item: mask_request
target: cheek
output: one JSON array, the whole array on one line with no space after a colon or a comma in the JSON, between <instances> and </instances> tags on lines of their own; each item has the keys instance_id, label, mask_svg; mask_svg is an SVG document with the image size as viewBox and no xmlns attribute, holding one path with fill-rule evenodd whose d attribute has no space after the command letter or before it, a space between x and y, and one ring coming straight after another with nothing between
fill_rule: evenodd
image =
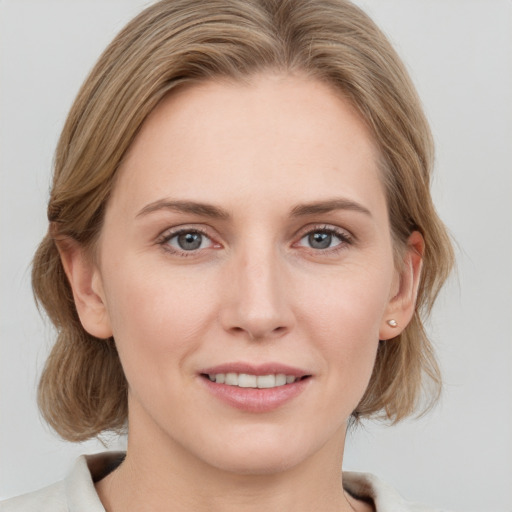
<instances>
[{"instance_id":1,"label":"cheek","mask_svg":"<svg viewBox=\"0 0 512 512\"><path fill-rule=\"evenodd\" d=\"M372 373L379 341L379 331L388 301L393 272L391 263L387 266L378 265L362 267L354 265L341 270L322 282L317 282L303 302L309 305L303 309L302 322L303 328L309 330L308 337L314 341L326 364L325 371L331 383L333 391L342 389L351 397L350 406L355 408L365 390Z\"/></svg>"},{"instance_id":2,"label":"cheek","mask_svg":"<svg viewBox=\"0 0 512 512\"><path fill-rule=\"evenodd\" d=\"M118 266L110 270L109 286L105 291L112 328L123 366L128 378L134 373L152 375L163 367L163 362L171 359L176 366L194 350L204 331L208 329L209 319L213 317L211 298L207 297L204 290L199 290L186 276L174 271L171 276L161 272L157 273L150 269L146 270L139 265Z\"/></svg>"},{"instance_id":3,"label":"cheek","mask_svg":"<svg viewBox=\"0 0 512 512\"><path fill-rule=\"evenodd\" d=\"M339 331L345 339L359 342L363 338L378 338L379 329L388 304L394 273L391 260L386 264L348 265L341 269L335 269L319 279L316 277L315 282L304 281L301 294L303 298L304 309L310 312L309 316L320 331L331 330Z\"/></svg>"}]
</instances>

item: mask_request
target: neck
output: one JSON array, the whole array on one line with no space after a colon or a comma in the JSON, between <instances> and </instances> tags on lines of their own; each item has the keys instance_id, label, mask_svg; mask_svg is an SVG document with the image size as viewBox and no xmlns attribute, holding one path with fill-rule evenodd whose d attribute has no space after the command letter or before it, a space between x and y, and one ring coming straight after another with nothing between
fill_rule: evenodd
<instances>
[{"instance_id":1,"label":"neck","mask_svg":"<svg viewBox=\"0 0 512 512\"><path fill-rule=\"evenodd\" d=\"M358 506L343 490L341 472L345 431L331 438L321 449L299 463L290 467L274 468L263 471L241 473L213 466L192 455L183 447L169 439L163 432L152 432L148 435L147 425L130 425L126 459L115 471L95 485L107 512L130 511L146 512L144 511L203 512L260 511L272 512L321 510L325 512L353 512Z\"/></svg>"}]
</instances>

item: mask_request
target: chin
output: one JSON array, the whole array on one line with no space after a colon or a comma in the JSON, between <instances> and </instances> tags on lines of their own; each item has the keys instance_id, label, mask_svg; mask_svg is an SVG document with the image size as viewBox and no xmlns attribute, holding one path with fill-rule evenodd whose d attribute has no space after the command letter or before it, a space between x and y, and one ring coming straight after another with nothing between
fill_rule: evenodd
<instances>
[{"instance_id":1,"label":"chin","mask_svg":"<svg viewBox=\"0 0 512 512\"><path fill-rule=\"evenodd\" d=\"M214 458L214 464L217 469L227 472L242 475L266 475L280 473L287 471L298 465L304 458L295 452L289 453L281 452L281 453L263 451L255 455L245 453L241 448L238 453L228 457L225 453L223 457L218 456Z\"/></svg>"},{"instance_id":2,"label":"chin","mask_svg":"<svg viewBox=\"0 0 512 512\"><path fill-rule=\"evenodd\" d=\"M234 436L229 439L207 444L207 448L199 454L200 458L209 465L226 472L244 475L265 475L283 472L291 469L299 465L321 449L321 445L312 442L295 432L291 436L288 429L286 429L273 436L254 433L241 440L240 436Z\"/></svg>"}]
</instances>

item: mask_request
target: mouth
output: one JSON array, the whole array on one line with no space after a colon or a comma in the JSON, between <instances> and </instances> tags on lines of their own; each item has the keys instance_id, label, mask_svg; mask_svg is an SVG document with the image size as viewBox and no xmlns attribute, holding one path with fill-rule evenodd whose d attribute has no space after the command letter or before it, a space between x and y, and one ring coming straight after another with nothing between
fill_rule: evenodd
<instances>
[{"instance_id":1,"label":"mouth","mask_svg":"<svg viewBox=\"0 0 512 512\"><path fill-rule=\"evenodd\" d=\"M242 363L229 363L201 370L199 375L207 390L218 399L229 406L249 413L263 413L275 410L286 404L295 400L309 388L313 375L297 368L275 363L257 365Z\"/></svg>"},{"instance_id":2,"label":"mouth","mask_svg":"<svg viewBox=\"0 0 512 512\"><path fill-rule=\"evenodd\" d=\"M227 373L215 373L201 374L202 377L218 384L222 384L241 388L270 389L285 386L311 377L311 375L305 375L299 376L283 373L258 375L247 373L241 373L229 372Z\"/></svg>"}]
</instances>

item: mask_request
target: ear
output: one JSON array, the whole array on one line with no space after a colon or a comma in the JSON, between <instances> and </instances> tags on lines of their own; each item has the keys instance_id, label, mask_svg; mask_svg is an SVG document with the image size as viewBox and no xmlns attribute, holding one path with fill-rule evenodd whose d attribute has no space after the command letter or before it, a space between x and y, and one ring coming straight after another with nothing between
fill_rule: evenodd
<instances>
[{"instance_id":1,"label":"ear","mask_svg":"<svg viewBox=\"0 0 512 512\"><path fill-rule=\"evenodd\" d=\"M384 340L390 339L395 337L403 331L410 321L414 314L421 272L425 244L423 237L418 231L414 231L408 238L407 245L403 259L402 268L398 270L390 300L381 323L379 334L379 339ZM396 322L394 326L387 323L392 320Z\"/></svg>"},{"instance_id":2,"label":"ear","mask_svg":"<svg viewBox=\"0 0 512 512\"><path fill-rule=\"evenodd\" d=\"M78 243L69 239L57 240L57 246L64 269L72 290L75 304L82 325L87 332L93 336L104 339L111 337L112 332L104 295L102 279L99 270L92 259Z\"/></svg>"}]
</instances>

